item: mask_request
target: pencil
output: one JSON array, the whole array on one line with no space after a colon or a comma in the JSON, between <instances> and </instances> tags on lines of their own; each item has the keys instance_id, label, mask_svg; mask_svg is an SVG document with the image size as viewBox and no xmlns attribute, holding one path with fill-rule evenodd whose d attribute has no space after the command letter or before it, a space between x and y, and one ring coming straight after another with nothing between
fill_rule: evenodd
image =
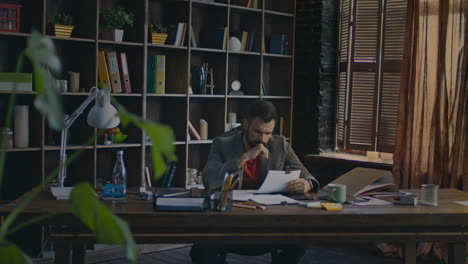
<instances>
[{"instance_id":1,"label":"pencil","mask_svg":"<svg viewBox=\"0 0 468 264\"><path fill-rule=\"evenodd\" d=\"M233 206L236 207L250 209L257 209L257 207L253 205L239 204L235 204L234 202Z\"/></svg>"}]
</instances>

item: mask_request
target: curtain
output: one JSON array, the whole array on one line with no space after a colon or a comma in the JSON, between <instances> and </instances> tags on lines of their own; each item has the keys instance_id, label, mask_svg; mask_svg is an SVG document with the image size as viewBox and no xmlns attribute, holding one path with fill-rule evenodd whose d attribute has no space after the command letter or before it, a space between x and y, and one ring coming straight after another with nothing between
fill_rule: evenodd
<instances>
[{"instance_id":1,"label":"curtain","mask_svg":"<svg viewBox=\"0 0 468 264\"><path fill-rule=\"evenodd\" d=\"M421 184L426 183L439 184L441 188L455 188L468 191L468 117L467 113L468 105L467 60L468 56L467 45L467 22L468 2L464 0L408 0L408 18L406 38L405 59L403 66L399 112L399 121L397 132L393 171L396 181L401 188L414 188L419 189Z\"/></svg>"}]
</instances>

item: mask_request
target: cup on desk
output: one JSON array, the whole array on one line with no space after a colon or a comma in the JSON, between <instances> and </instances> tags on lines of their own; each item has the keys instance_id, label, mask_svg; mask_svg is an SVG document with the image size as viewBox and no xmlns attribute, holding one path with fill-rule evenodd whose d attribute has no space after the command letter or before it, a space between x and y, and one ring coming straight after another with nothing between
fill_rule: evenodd
<instances>
[{"instance_id":1,"label":"cup on desk","mask_svg":"<svg viewBox=\"0 0 468 264\"><path fill-rule=\"evenodd\" d=\"M228 211L232 211L233 203L233 191L231 190L229 191L218 191L214 193L214 198L213 196L214 202L214 210L217 211L224 211L222 212Z\"/></svg>"},{"instance_id":2,"label":"cup on desk","mask_svg":"<svg viewBox=\"0 0 468 264\"><path fill-rule=\"evenodd\" d=\"M343 203L346 201L346 185L344 184L329 184L328 187L328 199L330 202Z\"/></svg>"},{"instance_id":3,"label":"cup on desk","mask_svg":"<svg viewBox=\"0 0 468 264\"><path fill-rule=\"evenodd\" d=\"M435 206L438 205L438 193L439 185L435 184L422 184L421 187L421 204L427 205L431 205Z\"/></svg>"}]
</instances>

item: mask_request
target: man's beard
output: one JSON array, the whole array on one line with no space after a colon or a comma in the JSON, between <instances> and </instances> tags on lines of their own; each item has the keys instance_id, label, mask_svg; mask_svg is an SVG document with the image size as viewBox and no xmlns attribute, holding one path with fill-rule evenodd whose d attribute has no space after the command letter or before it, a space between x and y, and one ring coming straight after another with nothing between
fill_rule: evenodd
<instances>
[{"instance_id":1,"label":"man's beard","mask_svg":"<svg viewBox=\"0 0 468 264\"><path fill-rule=\"evenodd\" d=\"M249 148L254 148L258 145L260 144L264 144L260 141L256 140L254 141L250 140L248 134L246 137L246 140L248 144L251 147Z\"/></svg>"}]
</instances>

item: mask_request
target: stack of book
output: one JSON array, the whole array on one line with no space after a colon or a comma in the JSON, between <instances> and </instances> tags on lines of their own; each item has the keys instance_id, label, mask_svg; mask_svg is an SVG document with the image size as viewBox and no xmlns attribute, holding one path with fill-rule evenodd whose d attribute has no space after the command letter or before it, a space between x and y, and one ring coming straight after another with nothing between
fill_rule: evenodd
<instances>
[{"instance_id":1,"label":"stack of book","mask_svg":"<svg viewBox=\"0 0 468 264\"><path fill-rule=\"evenodd\" d=\"M131 93L131 86L126 52L122 52L118 53L114 51L98 51L98 69L99 81L109 90L114 93Z\"/></svg>"}]
</instances>

